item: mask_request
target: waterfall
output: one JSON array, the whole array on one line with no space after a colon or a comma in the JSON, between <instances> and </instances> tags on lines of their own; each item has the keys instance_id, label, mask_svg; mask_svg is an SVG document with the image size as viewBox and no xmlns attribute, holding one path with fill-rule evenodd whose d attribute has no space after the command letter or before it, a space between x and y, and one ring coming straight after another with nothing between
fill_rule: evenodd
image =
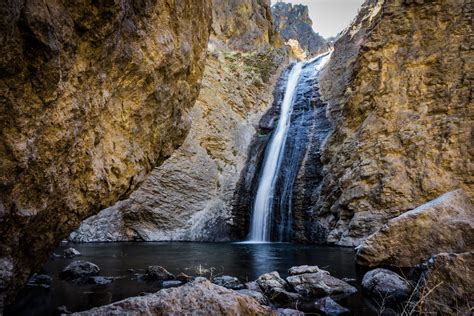
<instances>
[{"instance_id":1,"label":"waterfall","mask_svg":"<svg viewBox=\"0 0 474 316\"><path fill-rule=\"evenodd\" d=\"M323 65L329 59L330 53L315 57L309 61L296 63L292 68L288 76L283 100L280 107L280 116L276 127L273 132L264 155L261 173L254 201L252 207L252 216L249 237L249 241L254 242L267 242L271 240L270 238L275 191L279 173L285 153L285 146L287 139L291 121L292 108L298 93L298 87L302 74L304 68L308 65L316 64L316 67L309 69L312 74L319 72ZM291 213L291 204L287 211ZM291 217L290 213L287 217Z\"/></svg>"}]
</instances>

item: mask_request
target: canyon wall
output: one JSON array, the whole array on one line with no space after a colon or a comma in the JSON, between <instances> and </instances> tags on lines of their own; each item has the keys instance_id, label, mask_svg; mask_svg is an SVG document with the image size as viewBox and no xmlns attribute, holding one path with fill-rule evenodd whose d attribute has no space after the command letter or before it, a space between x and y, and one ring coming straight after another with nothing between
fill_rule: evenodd
<instances>
[{"instance_id":1,"label":"canyon wall","mask_svg":"<svg viewBox=\"0 0 474 316\"><path fill-rule=\"evenodd\" d=\"M164 161L183 141L190 127L189 111L199 93L211 23L210 1L200 0L166 1L162 0L134 1L127 0L99 2L84 0L71 2L57 1L24 1L10 0L0 4L0 129L0 304L26 281L27 277L45 261L57 244L79 225L81 220L125 197L141 183L154 166Z\"/></svg>"},{"instance_id":2,"label":"canyon wall","mask_svg":"<svg viewBox=\"0 0 474 316\"><path fill-rule=\"evenodd\" d=\"M281 2L272 5L272 12L275 28L276 31L280 33L281 37L296 51L302 49L302 53L296 53L302 57L311 57L327 51L329 47L327 41L321 36L313 30L313 22L309 16L308 6L304 5L294 5Z\"/></svg>"},{"instance_id":3,"label":"canyon wall","mask_svg":"<svg viewBox=\"0 0 474 316\"><path fill-rule=\"evenodd\" d=\"M472 200L474 196L472 156L473 152L473 112L472 92L473 54L470 39L472 32L472 2L467 0L405 0L383 1L368 0L364 5L357 19L336 42L333 57L321 78L321 91L328 104L327 114L336 127L324 145L321 160L324 166L322 184L314 189L313 194L318 197L308 214L311 222L310 228L306 233L308 239L344 245L356 245L391 219L446 192L462 188Z\"/></svg>"},{"instance_id":4,"label":"canyon wall","mask_svg":"<svg viewBox=\"0 0 474 316\"><path fill-rule=\"evenodd\" d=\"M120 202L83 222L80 229L70 235L70 240L79 242L141 240L153 241L160 240L227 240L232 237L238 220L231 211L235 199L234 192L241 171L244 167L251 139L260 118L272 101L272 89L280 67L286 64L286 50L281 47L281 40L273 29L269 1L263 0L240 0L228 1L214 0L212 32L208 47L208 54L201 92L191 113L192 127L182 147L175 151L164 164L155 169L139 189L132 194L130 198Z\"/></svg>"}]
</instances>

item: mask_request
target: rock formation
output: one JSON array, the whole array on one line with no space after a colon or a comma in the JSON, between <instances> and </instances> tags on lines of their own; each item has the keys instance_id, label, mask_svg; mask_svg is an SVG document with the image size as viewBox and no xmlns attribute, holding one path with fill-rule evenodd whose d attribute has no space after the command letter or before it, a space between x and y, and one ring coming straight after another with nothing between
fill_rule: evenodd
<instances>
[{"instance_id":1,"label":"rock formation","mask_svg":"<svg viewBox=\"0 0 474 316\"><path fill-rule=\"evenodd\" d=\"M269 307L261 305L254 299L250 297L214 284L203 278L197 278L194 282L176 288L165 289L153 294L129 298L112 304L73 314L78 316L83 315L125 315L221 315L277 315Z\"/></svg>"},{"instance_id":2,"label":"rock formation","mask_svg":"<svg viewBox=\"0 0 474 316\"><path fill-rule=\"evenodd\" d=\"M96 241L150 240L228 240L236 225L231 209L236 185L247 158L248 148L259 119L272 102L271 92L279 66L285 64L285 51L280 47L280 40L273 30L269 6L269 1L243 0L226 2L215 0L213 4L213 20L211 37L208 48L208 56L201 92L191 114L193 124L184 144L162 165L154 170L141 187L127 199L85 221L78 230L70 236L70 240L83 242Z\"/></svg>"},{"instance_id":3,"label":"rock formation","mask_svg":"<svg viewBox=\"0 0 474 316\"><path fill-rule=\"evenodd\" d=\"M309 16L308 6L304 5L293 5L282 2L278 2L272 6L272 12L275 28L281 35L284 40L290 43L292 47L297 45L292 41L299 43L299 48L302 49L307 57L311 57L324 52L329 48L327 41L321 36L313 30L313 22Z\"/></svg>"},{"instance_id":4,"label":"rock formation","mask_svg":"<svg viewBox=\"0 0 474 316\"><path fill-rule=\"evenodd\" d=\"M329 104L327 112L335 127L325 144L322 156L324 178L321 187L314 188L314 194L319 196L308 217L312 219L310 235L321 241L343 245L357 245L391 219L447 192L460 188L472 199L474 195L471 159L473 154L472 133L474 108L471 94L473 65L470 38L472 31L472 4L468 0L396 1L370 0L365 3L358 17L335 44L334 56L321 77L321 92Z\"/></svg>"},{"instance_id":5,"label":"rock formation","mask_svg":"<svg viewBox=\"0 0 474 316\"><path fill-rule=\"evenodd\" d=\"M7 289L12 293L48 256L60 240L66 237L85 218L123 198L133 191L151 169L172 154L173 150L183 142L189 128L188 112L197 97L205 59L210 26L210 0L186 0L173 3L164 0L138 1L123 0L102 4L87 0L69 2L59 1L25 1L11 0L0 4L0 129L0 307Z\"/></svg>"},{"instance_id":6,"label":"rock formation","mask_svg":"<svg viewBox=\"0 0 474 316\"><path fill-rule=\"evenodd\" d=\"M443 195L436 199L413 210L406 212L390 221L378 231L370 236L358 247L357 256L357 263L368 266L375 266L390 265L400 267L413 267L424 262L434 255L445 252L454 253L469 251L474 251L474 206L462 190L458 190Z\"/></svg>"}]
</instances>

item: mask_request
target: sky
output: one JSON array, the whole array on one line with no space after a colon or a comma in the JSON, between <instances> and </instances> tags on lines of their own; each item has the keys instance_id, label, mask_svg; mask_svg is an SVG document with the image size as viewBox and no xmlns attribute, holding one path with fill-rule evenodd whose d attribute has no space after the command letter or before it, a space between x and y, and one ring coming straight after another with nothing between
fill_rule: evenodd
<instances>
[{"instance_id":1,"label":"sky","mask_svg":"<svg viewBox=\"0 0 474 316\"><path fill-rule=\"evenodd\" d=\"M308 6L310 17L313 22L313 29L325 38L335 36L346 27L347 27L356 15L359 8L364 1L365 0L284 0L283 2L295 4L303 4ZM276 0L271 0L272 4L276 3Z\"/></svg>"}]
</instances>

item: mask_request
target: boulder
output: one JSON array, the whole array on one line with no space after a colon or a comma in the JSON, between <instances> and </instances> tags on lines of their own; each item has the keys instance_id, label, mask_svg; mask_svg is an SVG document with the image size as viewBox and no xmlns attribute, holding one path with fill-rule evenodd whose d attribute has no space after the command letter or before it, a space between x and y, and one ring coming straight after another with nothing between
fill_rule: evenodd
<instances>
[{"instance_id":1,"label":"boulder","mask_svg":"<svg viewBox=\"0 0 474 316\"><path fill-rule=\"evenodd\" d=\"M33 287L37 287L50 288L52 281L52 277L49 276L44 274L34 274L28 281L27 286Z\"/></svg>"},{"instance_id":2,"label":"boulder","mask_svg":"<svg viewBox=\"0 0 474 316\"><path fill-rule=\"evenodd\" d=\"M422 314L439 315L472 315L472 306L474 306L474 252L467 252L458 254L446 253L442 253L432 257L423 266L424 271L415 292L415 300L409 306L408 312L418 311Z\"/></svg>"},{"instance_id":3,"label":"boulder","mask_svg":"<svg viewBox=\"0 0 474 316\"><path fill-rule=\"evenodd\" d=\"M174 280L175 276L164 268L160 266L149 266L146 271L144 277L145 280L150 281L159 281Z\"/></svg>"},{"instance_id":4,"label":"boulder","mask_svg":"<svg viewBox=\"0 0 474 316\"><path fill-rule=\"evenodd\" d=\"M256 281L250 281L252 282L248 282L244 284L245 288L252 291L262 292L262 290L259 285L258 285Z\"/></svg>"},{"instance_id":5,"label":"boulder","mask_svg":"<svg viewBox=\"0 0 474 316\"><path fill-rule=\"evenodd\" d=\"M74 315L86 315L90 316L109 315L203 315L277 315L270 308L260 304L254 299L250 297L214 284L204 278L199 277L194 281L179 287L161 290L153 294L129 298L112 304L73 314Z\"/></svg>"},{"instance_id":6,"label":"boulder","mask_svg":"<svg viewBox=\"0 0 474 316\"><path fill-rule=\"evenodd\" d=\"M60 278L68 280L76 279L91 276L97 275L101 269L95 264L90 262L78 260L71 263L59 274Z\"/></svg>"},{"instance_id":7,"label":"boulder","mask_svg":"<svg viewBox=\"0 0 474 316\"><path fill-rule=\"evenodd\" d=\"M213 278L213 283L222 286L226 288L235 290L239 290L244 288L244 285L240 282L238 278L226 275L222 276L221 276Z\"/></svg>"},{"instance_id":8,"label":"boulder","mask_svg":"<svg viewBox=\"0 0 474 316\"><path fill-rule=\"evenodd\" d=\"M251 297L258 301L260 304L265 305L269 305L269 301L267 297L260 292L247 289L240 289L242 290L237 290L237 292L243 295L246 295Z\"/></svg>"},{"instance_id":9,"label":"boulder","mask_svg":"<svg viewBox=\"0 0 474 316\"><path fill-rule=\"evenodd\" d=\"M368 272L364 275L362 282L363 289L378 299L382 299L386 302L391 303L395 303L403 301L409 298L409 297L412 292L413 288L409 281L403 278L393 271L379 268L380 269L375 269Z\"/></svg>"},{"instance_id":10,"label":"boulder","mask_svg":"<svg viewBox=\"0 0 474 316\"><path fill-rule=\"evenodd\" d=\"M474 250L474 207L463 190L457 190L445 194L434 200L422 205L391 220L381 229L369 237L357 250L357 262L362 265L371 266L391 265L399 267L413 267L424 262L434 255L444 252L460 253Z\"/></svg>"},{"instance_id":11,"label":"boulder","mask_svg":"<svg viewBox=\"0 0 474 316\"><path fill-rule=\"evenodd\" d=\"M320 299L319 299L314 302L313 306L316 312L321 313L324 315L338 315L345 314L349 312L349 309L346 308L340 305L332 299L329 297L325 297Z\"/></svg>"},{"instance_id":12,"label":"boulder","mask_svg":"<svg viewBox=\"0 0 474 316\"><path fill-rule=\"evenodd\" d=\"M276 311L278 316L303 316L305 315L304 312L299 311L294 309L284 308L278 308Z\"/></svg>"},{"instance_id":13,"label":"boulder","mask_svg":"<svg viewBox=\"0 0 474 316\"><path fill-rule=\"evenodd\" d=\"M115 279L111 277L97 276L91 276L93 277L88 277L86 281L88 282L86 283L97 285L107 285L113 282L114 280Z\"/></svg>"},{"instance_id":14,"label":"boulder","mask_svg":"<svg viewBox=\"0 0 474 316\"><path fill-rule=\"evenodd\" d=\"M77 256L81 256L82 254L77 250L71 247L63 251L63 256L67 258L72 258Z\"/></svg>"},{"instance_id":15,"label":"boulder","mask_svg":"<svg viewBox=\"0 0 474 316\"><path fill-rule=\"evenodd\" d=\"M357 289L349 284L341 280L331 276L329 272L321 269L319 272L313 273L306 273L290 276L286 279L296 292L304 296L316 297L320 297L329 295L350 294L357 292Z\"/></svg>"},{"instance_id":16,"label":"boulder","mask_svg":"<svg viewBox=\"0 0 474 316\"><path fill-rule=\"evenodd\" d=\"M295 306L302 300L302 296L296 293L288 292L289 287L286 281L280 277L279 273L275 271L261 275L256 281L256 282L263 292L270 300L273 303L279 306Z\"/></svg>"},{"instance_id":17,"label":"boulder","mask_svg":"<svg viewBox=\"0 0 474 316\"><path fill-rule=\"evenodd\" d=\"M288 271L289 276L296 275L307 273L316 273L324 270L319 269L319 267L317 266L313 266L303 265L301 266L297 266L291 267Z\"/></svg>"},{"instance_id":18,"label":"boulder","mask_svg":"<svg viewBox=\"0 0 474 316\"><path fill-rule=\"evenodd\" d=\"M188 275L184 273L179 273L176 277L176 279L184 283L185 283L189 282L193 280L193 277Z\"/></svg>"}]
</instances>

